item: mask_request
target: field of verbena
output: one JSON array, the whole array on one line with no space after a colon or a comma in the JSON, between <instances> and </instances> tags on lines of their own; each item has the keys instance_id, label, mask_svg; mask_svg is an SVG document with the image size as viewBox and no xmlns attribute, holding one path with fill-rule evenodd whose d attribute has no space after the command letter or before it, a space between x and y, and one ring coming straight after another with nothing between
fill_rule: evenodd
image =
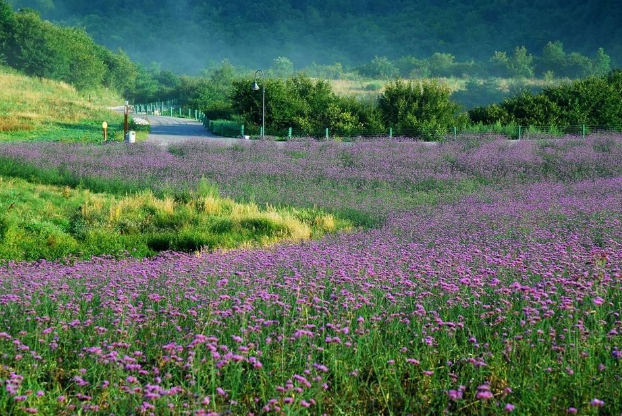
<instances>
[{"instance_id":1,"label":"field of verbena","mask_svg":"<svg viewBox=\"0 0 622 416\"><path fill-rule=\"evenodd\" d=\"M200 142L182 144L168 148L144 144L134 146L96 146L45 144L38 143L0 146L0 174L23 177L57 185L82 185L92 190L122 193L148 188L161 193L182 196L204 179L214 182L223 195L237 200L300 207L319 206L339 213L363 224L376 224L390 213L437 201L440 194L460 194L490 183L521 183L539 181L570 181L589 178L618 176L622 174L622 139L617 136L606 136L583 140L570 136L560 140L510 142L503 138L473 136L469 139L437 145L411 141L375 140L353 143L319 142L309 140L284 144L272 142L243 142L230 146Z\"/></svg>"},{"instance_id":2,"label":"field of verbena","mask_svg":"<svg viewBox=\"0 0 622 416\"><path fill-rule=\"evenodd\" d=\"M373 228L295 245L194 256L171 253L152 260L116 260L103 258L67 265L48 262L8 264L0 269L0 408L11 414L235 414L505 414L619 414L622 410L622 318L622 140L613 136L584 141L456 143L433 147L407 142L369 142L350 145L302 143L280 147L270 143L243 144L230 148L189 143L167 151L151 147L72 147L70 152L53 145L2 147L3 155L35 164L29 167L3 162L3 169L49 182L62 181L126 190L148 187L191 188L202 176L214 180L227 195L276 203L316 205L372 220Z\"/></svg>"}]
</instances>

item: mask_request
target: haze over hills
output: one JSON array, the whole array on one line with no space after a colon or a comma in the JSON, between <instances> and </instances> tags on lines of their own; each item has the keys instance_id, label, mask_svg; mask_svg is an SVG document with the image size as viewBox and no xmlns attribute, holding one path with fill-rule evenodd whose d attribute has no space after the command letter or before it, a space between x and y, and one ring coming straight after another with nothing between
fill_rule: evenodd
<instances>
[{"instance_id":1,"label":"haze over hills","mask_svg":"<svg viewBox=\"0 0 622 416\"><path fill-rule=\"evenodd\" d=\"M600 46L604 48L616 64L622 63L622 2L610 0L340 0L327 2L322 0L265 0L254 2L242 0L174 0L94 0L87 2L76 0L11 0L14 8L29 7L40 11L43 17L61 23L83 26L96 40L112 49L123 48L134 59L146 64L157 62L165 68L186 72L196 72L209 63L226 59L237 65L267 66L278 56L287 56L299 67L314 62L328 64L336 61L351 65L367 62L376 55L394 58L410 54L419 57L426 57L436 52L448 52L460 59L488 60L496 50L510 52L518 45L525 45L531 53L539 53L547 42L559 39L567 49L592 57Z\"/></svg>"}]
</instances>

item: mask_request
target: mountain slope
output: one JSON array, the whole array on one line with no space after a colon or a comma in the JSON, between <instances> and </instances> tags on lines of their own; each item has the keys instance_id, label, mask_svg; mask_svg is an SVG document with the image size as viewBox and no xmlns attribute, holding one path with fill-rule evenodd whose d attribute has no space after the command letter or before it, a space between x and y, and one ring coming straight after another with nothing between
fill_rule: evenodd
<instances>
[{"instance_id":1,"label":"mountain slope","mask_svg":"<svg viewBox=\"0 0 622 416\"><path fill-rule=\"evenodd\" d=\"M592 56L599 47L604 47L617 63L622 62L622 27L618 23L622 17L622 2L611 0L433 0L340 0L328 2L321 0L264 0L252 3L242 0L217 1L161 0L95 0L88 2L76 0L12 0L14 7L28 6L37 8L49 19L84 26L96 40L113 49L123 47L132 57L146 63L156 61L176 70L196 70L211 60L217 61L226 58L237 64L267 66L276 56L288 56L297 64L342 62L356 65L381 54L394 58L405 55L427 56L435 52L450 52L459 58L488 60L495 50L511 50L518 45L525 45L531 52L539 52L548 41L561 40L569 50Z\"/></svg>"}]
</instances>

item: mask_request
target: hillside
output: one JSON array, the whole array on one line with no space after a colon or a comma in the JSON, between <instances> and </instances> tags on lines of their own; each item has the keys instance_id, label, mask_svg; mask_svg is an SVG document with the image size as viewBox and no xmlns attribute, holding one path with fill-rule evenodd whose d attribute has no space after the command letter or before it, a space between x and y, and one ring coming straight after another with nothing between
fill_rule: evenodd
<instances>
[{"instance_id":1,"label":"hillside","mask_svg":"<svg viewBox=\"0 0 622 416\"><path fill-rule=\"evenodd\" d=\"M592 57L601 46L611 55L615 64L622 63L622 28L619 24L622 13L622 2L611 0L495 0L447 0L440 2L425 0L342 0L327 2L316 0L268 0L251 4L241 0L220 1L154 0L95 0L88 2L73 0L11 0L13 7L34 7L51 20L85 27L95 40L114 50L121 47L133 58L147 64L156 61L176 71L197 71L208 63L226 58L236 64L266 67L278 56L289 56L298 67L314 62L325 64L337 61L352 65L367 62L377 54L394 58L410 54L424 58L436 52L450 52L460 59L489 60L494 51L512 51L516 45L523 45L537 54L548 41L559 40L570 50Z\"/></svg>"},{"instance_id":2,"label":"hillside","mask_svg":"<svg viewBox=\"0 0 622 416\"><path fill-rule=\"evenodd\" d=\"M25 139L32 140L101 141L101 123L105 120L109 122L111 138L122 139L122 117L118 114L105 110L107 106L120 103L121 99L115 94L105 89L101 89L86 93L79 92L72 86L65 83L40 78L28 77L8 68L0 67L0 141Z\"/></svg>"}]
</instances>

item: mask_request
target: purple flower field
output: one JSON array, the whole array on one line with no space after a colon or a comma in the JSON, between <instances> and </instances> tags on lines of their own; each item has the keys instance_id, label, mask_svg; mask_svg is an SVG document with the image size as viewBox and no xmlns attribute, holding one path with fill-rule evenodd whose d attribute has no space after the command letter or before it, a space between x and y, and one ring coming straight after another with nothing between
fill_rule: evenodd
<instances>
[{"instance_id":1,"label":"purple flower field","mask_svg":"<svg viewBox=\"0 0 622 416\"><path fill-rule=\"evenodd\" d=\"M86 185L114 187L130 176L135 187L191 189L204 177L214 182L225 195L275 204L306 205L382 217L376 226L294 245L286 244L263 250L238 250L199 255L166 253L155 259L97 259L69 264L45 262L0 265L0 407L7 414L195 415L216 414L350 414L622 414L622 167L622 139L611 137L583 141L452 143L434 147L411 142L315 143L249 143L228 147L200 144L181 145L168 150L151 147L62 147L58 145L2 145L2 157L34 164L41 179L49 182L81 178ZM26 176L17 163L8 161L3 169Z\"/></svg>"}]
</instances>

